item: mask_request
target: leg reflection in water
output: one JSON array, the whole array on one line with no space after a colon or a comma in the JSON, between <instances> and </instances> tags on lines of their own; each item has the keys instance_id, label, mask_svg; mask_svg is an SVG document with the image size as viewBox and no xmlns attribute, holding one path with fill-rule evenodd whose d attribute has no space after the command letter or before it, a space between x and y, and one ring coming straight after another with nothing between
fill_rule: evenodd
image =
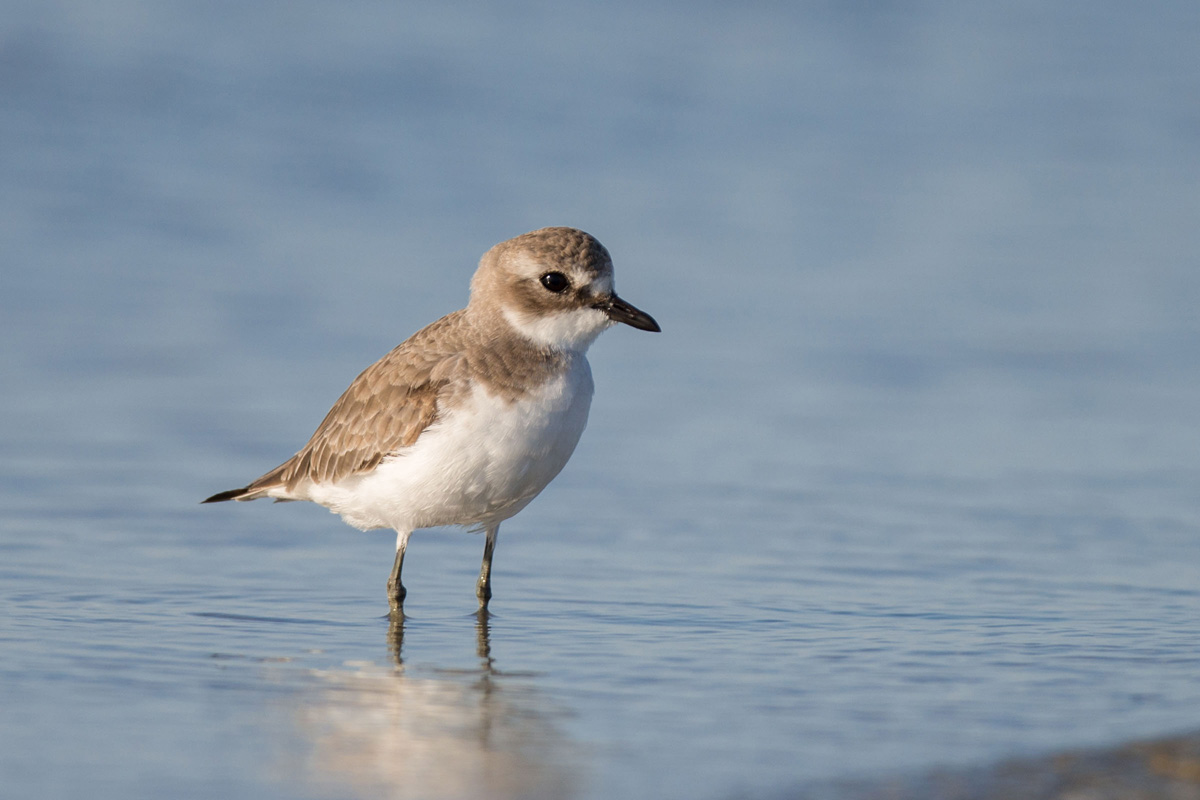
<instances>
[{"instance_id":1,"label":"leg reflection in water","mask_svg":"<svg viewBox=\"0 0 1200 800\"><path fill-rule=\"evenodd\" d=\"M580 753L557 726L567 711L549 702L536 686L536 672L498 670L493 653L490 614L481 609L473 620L476 667L451 669L432 665L419 637L433 632L435 642L449 633L461 633L464 646L471 638L462 618L447 623L451 629L437 630L443 623L417 623L399 614L390 615L385 642L392 664L321 671L310 691L297 694L296 724L308 746L283 770L288 780L301 780L308 788L325 786L339 795L393 798L493 797L497 798L570 797L579 793Z\"/></svg>"},{"instance_id":2,"label":"leg reflection in water","mask_svg":"<svg viewBox=\"0 0 1200 800\"><path fill-rule=\"evenodd\" d=\"M487 675L492 674L494 663L491 655L490 632L490 612L485 608L480 608L475 614L476 652L481 661L481 671ZM389 623L387 635L387 648L392 660L396 666L403 666L402 652L405 629L405 617L402 610L394 610L389 615Z\"/></svg>"}]
</instances>

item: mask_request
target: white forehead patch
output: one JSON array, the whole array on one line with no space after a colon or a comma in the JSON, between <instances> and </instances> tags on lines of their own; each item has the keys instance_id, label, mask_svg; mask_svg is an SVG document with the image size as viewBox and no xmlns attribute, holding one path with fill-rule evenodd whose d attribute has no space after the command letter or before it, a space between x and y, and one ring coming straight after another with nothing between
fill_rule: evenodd
<instances>
[{"instance_id":1,"label":"white forehead patch","mask_svg":"<svg viewBox=\"0 0 1200 800\"><path fill-rule=\"evenodd\" d=\"M600 276L592 282L592 288L595 294L604 297L611 295L614 291L613 278L611 272Z\"/></svg>"}]
</instances>

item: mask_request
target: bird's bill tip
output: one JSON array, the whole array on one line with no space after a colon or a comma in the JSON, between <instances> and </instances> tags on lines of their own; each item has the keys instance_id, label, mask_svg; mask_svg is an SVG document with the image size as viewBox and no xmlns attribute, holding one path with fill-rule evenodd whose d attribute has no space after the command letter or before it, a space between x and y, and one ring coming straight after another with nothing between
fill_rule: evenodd
<instances>
[{"instance_id":1,"label":"bird's bill tip","mask_svg":"<svg viewBox=\"0 0 1200 800\"><path fill-rule=\"evenodd\" d=\"M653 317L614 295L611 301L604 306L604 310L613 321L627 324L638 329L653 332L661 332L661 328Z\"/></svg>"}]
</instances>

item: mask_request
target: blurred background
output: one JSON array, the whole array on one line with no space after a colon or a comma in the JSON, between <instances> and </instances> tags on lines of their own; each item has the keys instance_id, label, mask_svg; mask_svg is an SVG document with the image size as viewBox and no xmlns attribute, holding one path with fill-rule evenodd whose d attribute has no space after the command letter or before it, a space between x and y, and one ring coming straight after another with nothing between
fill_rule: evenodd
<instances>
[{"instance_id":1,"label":"blurred background","mask_svg":"<svg viewBox=\"0 0 1200 800\"><path fill-rule=\"evenodd\" d=\"M774 797L825 781L994 762L1200 727L1200 370L1200 7L1193 3L738 3L216 3L112 1L8 3L0 19L0 559L0 781L21 796L389 796ZM409 552L409 620L397 631L382 602L393 536L358 533L311 505L197 507L202 497L247 481L290 456L357 372L423 325L463 304L477 258L497 241L549 224L583 227L610 249L621 295L659 319L662 335L614 329L591 349L597 388L589 429L565 473L500 537L491 621L471 615L480 537L418 533Z\"/></svg>"}]
</instances>

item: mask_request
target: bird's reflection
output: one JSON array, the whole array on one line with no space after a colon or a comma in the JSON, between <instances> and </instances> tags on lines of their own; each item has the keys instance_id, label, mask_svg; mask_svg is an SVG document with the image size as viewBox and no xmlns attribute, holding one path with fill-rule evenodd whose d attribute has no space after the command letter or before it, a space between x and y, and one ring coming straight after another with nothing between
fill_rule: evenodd
<instances>
[{"instance_id":1,"label":"bird's reflection","mask_svg":"<svg viewBox=\"0 0 1200 800\"><path fill-rule=\"evenodd\" d=\"M475 613L476 653L481 661L480 674L486 677L491 676L495 670L491 654L490 635L490 612L485 608L481 608ZM388 652L397 667L403 667L403 657L402 653L405 627L405 617L402 610L393 610L388 617Z\"/></svg>"},{"instance_id":2,"label":"bird's reflection","mask_svg":"<svg viewBox=\"0 0 1200 800\"><path fill-rule=\"evenodd\" d=\"M341 794L387 798L532 797L568 797L574 795L578 771L577 754L555 726L556 712L523 676L509 676L496 670L492 654L489 613L484 609L474 620L474 646L480 663L474 669L434 670L432 675L404 663L406 621L401 613L390 616L386 643L394 665L386 667L370 665L320 672L317 691L303 697L296 717L310 751L300 767L306 784L335 786Z\"/></svg>"},{"instance_id":3,"label":"bird's reflection","mask_svg":"<svg viewBox=\"0 0 1200 800\"><path fill-rule=\"evenodd\" d=\"M397 667L402 667L403 663L402 651L403 643L405 618L402 610L393 610L389 615L389 622L387 638L387 645L389 654Z\"/></svg>"}]
</instances>

